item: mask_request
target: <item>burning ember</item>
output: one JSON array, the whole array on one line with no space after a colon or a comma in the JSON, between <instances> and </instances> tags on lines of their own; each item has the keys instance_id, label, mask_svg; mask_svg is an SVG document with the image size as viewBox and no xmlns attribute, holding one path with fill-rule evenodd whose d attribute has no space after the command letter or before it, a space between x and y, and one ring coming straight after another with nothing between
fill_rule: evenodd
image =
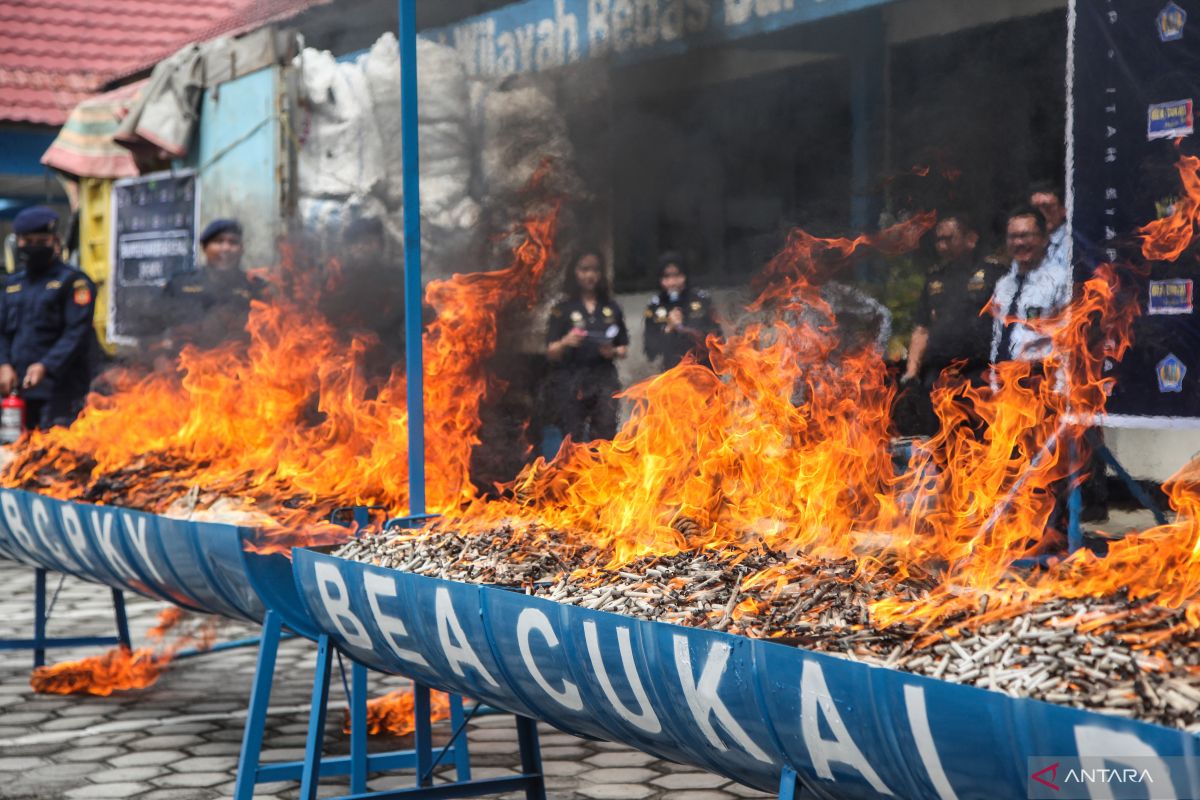
<instances>
[{"instance_id":1,"label":"burning ember","mask_svg":"<svg viewBox=\"0 0 1200 800\"><path fill-rule=\"evenodd\" d=\"M446 516L425 530L368 537L345 545L340 555L438 577L511 585L560 602L780 640L955 681L1199 729L1200 465L1189 465L1167 486L1178 521L1112 542L1104 559L1086 551L1039 560L1031 571L1013 565L1051 553L1042 538L1084 452L1083 424L1102 413L1111 385L1101 366L1127 351L1136 310L1118 267L1101 267L1061 316L1042 322L1058 353L1043 364L1010 361L996 368L994 389L944 376L932 398L942 427L896 476L890 447L892 398L881 357L873 348L845 348L821 286L865 250L896 254L911 249L936 220L924 214L874 236L825 241L796 231L756 281L755 322L723 341L708 341L712 370L688 362L626 391L631 417L612 442L567 443L554 460L537 459L493 501L477 497L467 467L488 380L481 363L496 347L496 315L513 303L531 304L554 257L555 214L525 222L511 267L430 284L425 300L439 315L425 336L429 506ZM240 499L273 521L264 548L331 539L312 527L312 512L352 503L405 507L407 423L402 374L368 387L357 362L365 342L342 348L312 310L291 299L252 308L249 347L183 352L180 377L116 377L112 396L97 397L72 429L32 435L4 482L60 496L113 501L159 511L185 498L190 488ZM1170 218L1143 229L1145 259L1178 257L1194 236L1200 199L1200 160L1182 159L1180 166L1190 196Z\"/></svg>"},{"instance_id":2,"label":"burning ember","mask_svg":"<svg viewBox=\"0 0 1200 800\"><path fill-rule=\"evenodd\" d=\"M369 735L382 735L403 736L415 731L414 717L414 694L412 690L397 690L369 701L367 705L367 731ZM450 696L440 691L432 690L430 694L430 722L444 720L450 717ZM346 734L350 734L350 720L347 712L344 728Z\"/></svg>"},{"instance_id":3,"label":"burning ember","mask_svg":"<svg viewBox=\"0 0 1200 800\"><path fill-rule=\"evenodd\" d=\"M161 612L156 626L147 632L147 637L159 643L158 647L146 647L133 650L120 645L103 655L34 669L30 683L35 692L50 694L87 694L106 697L114 692L145 688L154 684L179 651L185 647L194 646L201 650L209 649L215 639L215 625L212 620L195 617L172 606ZM163 643L169 633L174 634L170 643Z\"/></svg>"}]
</instances>

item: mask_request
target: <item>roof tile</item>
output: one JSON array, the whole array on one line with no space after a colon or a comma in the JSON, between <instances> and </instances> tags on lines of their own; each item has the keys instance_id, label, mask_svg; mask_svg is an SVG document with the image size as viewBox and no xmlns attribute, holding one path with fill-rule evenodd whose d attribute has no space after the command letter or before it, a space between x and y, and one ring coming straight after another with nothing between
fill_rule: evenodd
<instances>
[{"instance_id":1,"label":"roof tile","mask_svg":"<svg viewBox=\"0 0 1200 800\"><path fill-rule=\"evenodd\" d=\"M107 0L102 4L92 0L0 0L0 97L0 120L62 125L71 109L81 100L113 80L145 69L189 43L244 32L293 16L307 8L331 0Z\"/></svg>"}]
</instances>

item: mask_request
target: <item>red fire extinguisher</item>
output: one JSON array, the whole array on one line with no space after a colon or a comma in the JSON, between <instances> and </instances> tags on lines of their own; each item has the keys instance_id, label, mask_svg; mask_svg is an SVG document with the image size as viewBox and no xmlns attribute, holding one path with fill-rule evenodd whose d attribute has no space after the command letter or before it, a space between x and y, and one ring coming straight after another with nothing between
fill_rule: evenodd
<instances>
[{"instance_id":1,"label":"red fire extinguisher","mask_svg":"<svg viewBox=\"0 0 1200 800\"><path fill-rule=\"evenodd\" d=\"M0 443L8 444L16 442L20 438L25 426L26 403L15 392L0 400Z\"/></svg>"}]
</instances>

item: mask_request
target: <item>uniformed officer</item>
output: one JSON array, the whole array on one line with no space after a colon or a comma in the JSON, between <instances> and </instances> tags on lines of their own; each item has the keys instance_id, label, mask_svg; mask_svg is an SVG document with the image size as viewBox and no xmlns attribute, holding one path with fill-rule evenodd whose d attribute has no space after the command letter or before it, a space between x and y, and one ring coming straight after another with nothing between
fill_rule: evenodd
<instances>
[{"instance_id":1,"label":"uniformed officer","mask_svg":"<svg viewBox=\"0 0 1200 800\"><path fill-rule=\"evenodd\" d=\"M596 250L586 250L578 257L567 276L565 297L552 308L547 333L547 356L552 365L550 392L563 432L577 442L611 438L615 435L617 404L614 396L620 388L615 360L627 357L629 337L621 309L612 299L603 270L603 256Z\"/></svg>"},{"instance_id":2,"label":"uniformed officer","mask_svg":"<svg viewBox=\"0 0 1200 800\"><path fill-rule=\"evenodd\" d=\"M1010 270L997 283L992 302L993 328L991 358L993 363L1011 360L1038 361L1050 355L1052 342L1048 331L1029 325L1030 321L1051 317L1067 306L1073 293L1070 265L1048 253L1049 238L1045 219L1039 211L1031 206L1020 206L1009 213L1006 230L1006 244L1012 263Z\"/></svg>"},{"instance_id":3,"label":"uniformed officer","mask_svg":"<svg viewBox=\"0 0 1200 800\"><path fill-rule=\"evenodd\" d=\"M6 278L0 302L0 394L7 395L19 390L26 404L26 425L43 429L71 423L82 408L94 371L98 349L93 326L95 286L86 275L62 262L58 232L59 216L51 208L35 207L23 211L14 219L13 229L17 236L17 271Z\"/></svg>"},{"instance_id":4,"label":"uniformed officer","mask_svg":"<svg viewBox=\"0 0 1200 800\"><path fill-rule=\"evenodd\" d=\"M928 275L917 305L914 328L903 379L905 383L917 380L926 387L931 387L943 370L951 367L969 379L979 379L988 367L993 319L986 310L999 276L998 268L975 258L979 237L969 218L960 211L943 215L935 228L935 248L939 260Z\"/></svg>"},{"instance_id":5,"label":"uniformed officer","mask_svg":"<svg viewBox=\"0 0 1200 800\"><path fill-rule=\"evenodd\" d=\"M664 371L674 367L689 353L695 354L696 362L707 366L709 362L705 342L708 334L720 332L720 326L714 318L711 299L707 292L689 287L686 265L679 252L666 252L659 258L659 280L661 290L651 299L645 312L644 349L647 358L651 360L661 357Z\"/></svg>"},{"instance_id":6,"label":"uniformed officer","mask_svg":"<svg viewBox=\"0 0 1200 800\"><path fill-rule=\"evenodd\" d=\"M262 280L249 278L240 267L244 250L241 223L231 219L218 219L210 223L201 234L200 241L205 263L201 269L175 274L166 287L167 318L171 325L166 337L168 349L177 349L187 342L208 348L244 331L251 300L260 297L264 287Z\"/></svg>"}]
</instances>

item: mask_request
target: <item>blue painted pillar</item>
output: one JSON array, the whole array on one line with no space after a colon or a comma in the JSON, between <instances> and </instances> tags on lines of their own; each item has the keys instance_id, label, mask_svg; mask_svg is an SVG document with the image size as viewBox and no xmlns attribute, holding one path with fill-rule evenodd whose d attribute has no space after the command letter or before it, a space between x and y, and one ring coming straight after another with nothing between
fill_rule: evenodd
<instances>
[{"instance_id":1,"label":"blue painted pillar","mask_svg":"<svg viewBox=\"0 0 1200 800\"><path fill-rule=\"evenodd\" d=\"M851 226L854 231L867 231L877 224L880 207L877 191L872 191L882 168L887 116L887 43L883 16L879 9L863 13L861 22L856 20L854 28L855 38L847 53L850 70L851 110L852 121L851 144L852 165Z\"/></svg>"},{"instance_id":2,"label":"blue painted pillar","mask_svg":"<svg viewBox=\"0 0 1200 800\"><path fill-rule=\"evenodd\" d=\"M399 51L401 78L401 106L404 234L404 275L408 427L409 445L408 456L410 501L409 516L425 514L425 455L424 432L422 322L421 236L420 225L417 68L415 0L399 0Z\"/></svg>"}]
</instances>

